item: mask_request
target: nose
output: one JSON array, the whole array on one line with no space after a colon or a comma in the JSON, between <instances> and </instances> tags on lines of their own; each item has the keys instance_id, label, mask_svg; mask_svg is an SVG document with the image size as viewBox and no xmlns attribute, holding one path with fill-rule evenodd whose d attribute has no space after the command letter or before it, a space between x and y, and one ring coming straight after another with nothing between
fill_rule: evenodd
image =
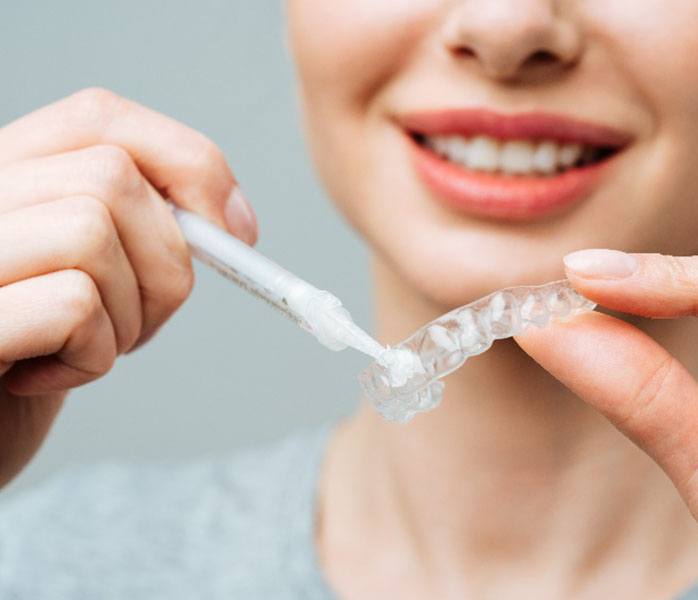
<instances>
[{"instance_id":1,"label":"nose","mask_svg":"<svg viewBox=\"0 0 698 600\"><path fill-rule=\"evenodd\" d=\"M547 74L552 70L563 70L577 61L582 49L582 34L571 18L564 18L560 13L557 0L460 0L447 15L444 27L443 38L448 51L459 60L476 60L487 77L499 80L511 80L520 78L544 65Z\"/></svg>"}]
</instances>

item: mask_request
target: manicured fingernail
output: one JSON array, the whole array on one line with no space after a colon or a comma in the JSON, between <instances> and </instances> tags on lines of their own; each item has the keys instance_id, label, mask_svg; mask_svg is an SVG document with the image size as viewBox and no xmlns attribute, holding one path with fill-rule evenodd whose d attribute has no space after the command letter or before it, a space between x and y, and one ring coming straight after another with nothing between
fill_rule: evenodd
<instances>
[{"instance_id":1,"label":"manicured fingernail","mask_svg":"<svg viewBox=\"0 0 698 600\"><path fill-rule=\"evenodd\" d=\"M590 249L573 252L565 256L563 260L567 269L582 277L606 279L618 279L627 277L633 274L639 265L635 256L617 250L601 249Z\"/></svg>"},{"instance_id":2,"label":"manicured fingernail","mask_svg":"<svg viewBox=\"0 0 698 600\"><path fill-rule=\"evenodd\" d=\"M243 193L240 188L236 186L226 204L224 211L227 226L230 232L237 237L251 246L257 241L258 233L258 228L255 214L250 204Z\"/></svg>"}]
</instances>

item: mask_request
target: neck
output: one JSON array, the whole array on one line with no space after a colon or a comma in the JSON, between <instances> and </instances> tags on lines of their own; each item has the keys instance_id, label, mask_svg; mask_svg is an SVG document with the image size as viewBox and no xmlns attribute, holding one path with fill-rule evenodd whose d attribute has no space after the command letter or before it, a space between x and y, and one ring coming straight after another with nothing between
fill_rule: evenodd
<instances>
[{"instance_id":1,"label":"neck","mask_svg":"<svg viewBox=\"0 0 698 600\"><path fill-rule=\"evenodd\" d=\"M628 578L624 562L632 561L656 587L657 569L671 570L669 587L683 584L682 556L695 562L698 548L687 549L695 537L695 524L673 489L656 465L600 416L529 359L512 340L500 340L484 355L475 357L447 378L443 404L436 411L418 416L406 426L387 423L366 406L339 433L330 452L323 496L339 499L334 512L347 529L373 538L372 546L413 572L422 573L421 582L447 581L461 592L475 593L505 567L529 573L539 567L554 594L592 580L608 580L609 568ZM448 309L417 296L383 263L376 263L377 337L383 343L396 343ZM686 335L686 321L647 322L646 330L698 373L698 361L689 352L688 341L698 337L698 323L692 323L693 335ZM323 519L323 529L330 541L333 521L329 512ZM343 533L337 547L345 548L350 542ZM532 585L540 592L542 579L536 577ZM350 481L351 493L337 496ZM648 581L635 580L647 592Z\"/></svg>"}]
</instances>

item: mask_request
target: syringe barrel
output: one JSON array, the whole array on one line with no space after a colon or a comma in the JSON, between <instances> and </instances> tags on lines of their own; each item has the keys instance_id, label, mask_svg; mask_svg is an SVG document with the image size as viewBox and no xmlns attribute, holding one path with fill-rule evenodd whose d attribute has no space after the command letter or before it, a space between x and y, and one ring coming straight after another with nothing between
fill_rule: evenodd
<instances>
[{"instance_id":1,"label":"syringe barrel","mask_svg":"<svg viewBox=\"0 0 698 600\"><path fill-rule=\"evenodd\" d=\"M306 318L308 301L315 295L321 293L318 289L277 264L256 250L195 213L174 207L173 212L186 239L194 254L201 260L218 270L221 274L237 283L242 287L273 305L306 329L313 332Z\"/></svg>"}]
</instances>

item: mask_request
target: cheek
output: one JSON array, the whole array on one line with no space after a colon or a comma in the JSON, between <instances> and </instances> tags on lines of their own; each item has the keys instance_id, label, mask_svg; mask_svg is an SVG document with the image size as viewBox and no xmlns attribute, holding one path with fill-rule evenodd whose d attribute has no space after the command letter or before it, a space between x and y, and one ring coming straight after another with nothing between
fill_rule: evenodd
<instances>
[{"instance_id":1,"label":"cheek","mask_svg":"<svg viewBox=\"0 0 698 600\"><path fill-rule=\"evenodd\" d=\"M660 128L672 127L678 122L695 125L698 112L698 35L695 28L698 23L698 2L693 0L617 0L613 3L603 0L588 0L584 7L585 17L598 36L614 66L632 82L641 95L640 101L653 110L655 121Z\"/></svg>"},{"instance_id":2,"label":"cheek","mask_svg":"<svg viewBox=\"0 0 698 600\"><path fill-rule=\"evenodd\" d=\"M695 253L698 248L698 224L695 219L695 191L698 181L695 159L698 153L698 38L695 25L698 21L698 2L694 0L674 0L669 3L663 0L620 0L610 3L593 0L599 3L598 11L613 39L612 56L619 56L619 65L641 94L640 102L652 113L653 129L646 139L641 140L642 160L638 160L633 173L638 194L633 196L644 216L644 230L638 232L638 238L647 240L646 248L676 254ZM631 190L633 184L629 183L626 189Z\"/></svg>"},{"instance_id":3,"label":"cheek","mask_svg":"<svg viewBox=\"0 0 698 600\"><path fill-rule=\"evenodd\" d=\"M295 59L301 94L306 133L316 167L331 197L353 225L363 230L360 222L365 216L365 209L356 190L358 181L368 178L365 146L367 131L371 128L382 89L389 84L421 48L425 37L447 3L442 0L296 0L290 0L288 7L289 37Z\"/></svg>"},{"instance_id":4,"label":"cheek","mask_svg":"<svg viewBox=\"0 0 698 600\"><path fill-rule=\"evenodd\" d=\"M370 98L372 92L391 76L408 57L444 0L290 0L289 5L289 34L300 78L305 94L311 98L328 95L336 99L353 101Z\"/></svg>"}]
</instances>

